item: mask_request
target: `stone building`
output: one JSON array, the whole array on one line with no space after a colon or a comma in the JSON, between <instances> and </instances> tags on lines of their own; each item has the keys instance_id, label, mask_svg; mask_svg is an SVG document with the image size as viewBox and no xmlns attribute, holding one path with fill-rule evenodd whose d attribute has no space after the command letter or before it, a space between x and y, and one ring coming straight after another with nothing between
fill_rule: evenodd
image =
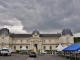
<instances>
[{"instance_id":1,"label":"stone building","mask_svg":"<svg viewBox=\"0 0 80 60\"><path fill-rule=\"evenodd\" d=\"M18 34L12 33L8 30L10 29L5 28L1 28L3 29L0 29L0 48L4 47L8 47L12 49L13 50L20 50L23 46L27 48L29 50L34 50L34 48L38 49L39 50L55 50L56 47L60 44L62 44L63 47L67 46L74 43L73 37L74 38L72 33L70 29L63 29L61 33L62 34L40 34L40 32L36 30L31 33L33 34Z\"/></svg>"}]
</instances>

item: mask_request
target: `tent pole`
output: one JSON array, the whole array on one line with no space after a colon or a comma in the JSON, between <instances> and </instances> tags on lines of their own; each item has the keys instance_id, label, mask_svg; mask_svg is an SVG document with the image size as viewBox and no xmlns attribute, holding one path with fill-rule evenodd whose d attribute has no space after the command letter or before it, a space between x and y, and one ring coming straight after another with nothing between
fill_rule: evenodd
<instances>
[{"instance_id":1,"label":"tent pole","mask_svg":"<svg viewBox=\"0 0 80 60\"><path fill-rule=\"evenodd\" d=\"M66 60L65 52L64 50L64 56Z\"/></svg>"},{"instance_id":2,"label":"tent pole","mask_svg":"<svg viewBox=\"0 0 80 60\"><path fill-rule=\"evenodd\" d=\"M76 50L75 52L75 60L76 60Z\"/></svg>"},{"instance_id":3,"label":"tent pole","mask_svg":"<svg viewBox=\"0 0 80 60\"><path fill-rule=\"evenodd\" d=\"M71 60L71 50L70 53L69 60Z\"/></svg>"}]
</instances>

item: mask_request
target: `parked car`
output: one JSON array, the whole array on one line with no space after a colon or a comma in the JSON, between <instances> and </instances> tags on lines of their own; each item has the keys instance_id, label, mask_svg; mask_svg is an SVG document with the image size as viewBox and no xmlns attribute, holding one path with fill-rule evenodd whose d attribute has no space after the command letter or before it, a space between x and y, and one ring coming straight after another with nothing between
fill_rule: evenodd
<instances>
[{"instance_id":1,"label":"parked car","mask_svg":"<svg viewBox=\"0 0 80 60\"><path fill-rule=\"evenodd\" d=\"M16 53L16 50L12 50L12 53Z\"/></svg>"},{"instance_id":2,"label":"parked car","mask_svg":"<svg viewBox=\"0 0 80 60\"><path fill-rule=\"evenodd\" d=\"M10 48L2 48L1 51L1 55L10 55L11 57L11 52L12 52Z\"/></svg>"},{"instance_id":3,"label":"parked car","mask_svg":"<svg viewBox=\"0 0 80 60\"><path fill-rule=\"evenodd\" d=\"M37 57L37 54L34 52L30 52L29 57Z\"/></svg>"}]
</instances>

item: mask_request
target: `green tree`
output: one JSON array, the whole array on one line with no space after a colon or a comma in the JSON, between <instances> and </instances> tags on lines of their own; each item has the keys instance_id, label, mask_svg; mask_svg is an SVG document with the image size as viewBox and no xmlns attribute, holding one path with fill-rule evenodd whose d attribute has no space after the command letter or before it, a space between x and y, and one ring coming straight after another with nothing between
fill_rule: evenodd
<instances>
[{"instance_id":1,"label":"green tree","mask_svg":"<svg viewBox=\"0 0 80 60\"><path fill-rule=\"evenodd\" d=\"M80 37L74 37L74 43L79 43L80 41Z\"/></svg>"}]
</instances>

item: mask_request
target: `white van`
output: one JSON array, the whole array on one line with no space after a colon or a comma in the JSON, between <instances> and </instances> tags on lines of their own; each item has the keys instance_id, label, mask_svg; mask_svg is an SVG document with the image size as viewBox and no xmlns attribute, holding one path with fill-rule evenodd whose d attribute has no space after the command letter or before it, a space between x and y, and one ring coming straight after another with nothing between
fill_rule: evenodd
<instances>
[{"instance_id":1,"label":"white van","mask_svg":"<svg viewBox=\"0 0 80 60\"><path fill-rule=\"evenodd\" d=\"M2 48L1 51L1 55L7 55L11 56L11 54L12 50L9 48Z\"/></svg>"}]
</instances>

